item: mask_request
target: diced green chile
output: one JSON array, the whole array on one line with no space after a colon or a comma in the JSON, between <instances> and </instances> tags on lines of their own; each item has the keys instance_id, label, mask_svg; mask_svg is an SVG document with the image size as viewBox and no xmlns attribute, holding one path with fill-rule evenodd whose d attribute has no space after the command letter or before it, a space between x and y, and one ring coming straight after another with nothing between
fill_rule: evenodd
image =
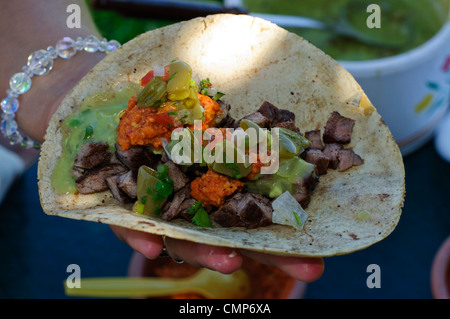
<instances>
[{"instance_id":1,"label":"diced green chile","mask_svg":"<svg viewBox=\"0 0 450 319\"><path fill-rule=\"evenodd\" d=\"M305 161L297 156L295 156L289 159L281 159L278 171L275 174L266 176L262 175L260 179L246 182L246 187L249 191L262 194L271 198L275 198L287 191L293 195L295 192L295 184L299 183L303 179L308 178L311 174L315 174L315 169L314 165Z\"/></svg>"},{"instance_id":2,"label":"diced green chile","mask_svg":"<svg viewBox=\"0 0 450 319\"><path fill-rule=\"evenodd\" d=\"M248 175L252 170L252 166L247 155L242 153L242 151L235 146L232 142L225 140L222 144L215 147L215 152L223 152L223 159L222 163L215 161L207 165L209 168L218 173L237 179L242 178ZM227 145L233 152L233 158L227 157Z\"/></svg>"},{"instance_id":3,"label":"diced green chile","mask_svg":"<svg viewBox=\"0 0 450 319\"><path fill-rule=\"evenodd\" d=\"M262 129L259 125L250 120L246 119L242 119L240 122L240 127L249 134L248 128L249 129L253 129L256 133L256 141L254 142L258 143L262 142L262 138L266 138L267 146L269 149L271 140L270 137L270 133L266 130ZM250 147L255 145L246 145L246 147Z\"/></svg>"},{"instance_id":4,"label":"diced green chile","mask_svg":"<svg viewBox=\"0 0 450 319\"><path fill-rule=\"evenodd\" d=\"M144 205L142 214L148 215L159 216L162 208L166 201L168 196L173 193L173 183L167 175L168 166L160 165L157 171L145 165L139 168L137 180L137 199L139 205Z\"/></svg>"},{"instance_id":5,"label":"diced green chile","mask_svg":"<svg viewBox=\"0 0 450 319\"><path fill-rule=\"evenodd\" d=\"M179 100L187 99L190 93L190 89L192 70L189 65L181 61L173 61L169 66L171 76L167 82L167 90L169 99L174 101Z\"/></svg>"},{"instance_id":6,"label":"diced green chile","mask_svg":"<svg viewBox=\"0 0 450 319\"><path fill-rule=\"evenodd\" d=\"M277 128L279 133L279 154L281 158L290 158L297 155L301 154L304 150L310 146L310 141L305 138L301 135L291 130L284 128Z\"/></svg>"},{"instance_id":7,"label":"diced green chile","mask_svg":"<svg viewBox=\"0 0 450 319\"><path fill-rule=\"evenodd\" d=\"M136 102L138 106L143 108L150 107L159 107L167 98L167 86L166 82L162 80L160 76L155 76L141 91L136 98Z\"/></svg>"}]
</instances>

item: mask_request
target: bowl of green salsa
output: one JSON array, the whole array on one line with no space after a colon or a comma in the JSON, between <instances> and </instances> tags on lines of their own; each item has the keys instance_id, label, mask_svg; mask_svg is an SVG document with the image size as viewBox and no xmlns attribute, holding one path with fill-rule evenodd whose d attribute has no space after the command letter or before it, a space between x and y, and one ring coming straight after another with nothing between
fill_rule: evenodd
<instances>
[{"instance_id":1,"label":"bowl of green salsa","mask_svg":"<svg viewBox=\"0 0 450 319\"><path fill-rule=\"evenodd\" d=\"M300 1L282 0L242 0L243 5L251 12L294 15L312 18L330 24L343 23L380 42L370 43L335 33L332 29L326 30L287 27L288 30L298 34L339 62L353 75L382 116L389 127L401 150L403 155L409 154L428 141L433 134L434 129L448 109L450 94L450 25L449 18L450 0L304 0Z\"/></svg>"}]
</instances>

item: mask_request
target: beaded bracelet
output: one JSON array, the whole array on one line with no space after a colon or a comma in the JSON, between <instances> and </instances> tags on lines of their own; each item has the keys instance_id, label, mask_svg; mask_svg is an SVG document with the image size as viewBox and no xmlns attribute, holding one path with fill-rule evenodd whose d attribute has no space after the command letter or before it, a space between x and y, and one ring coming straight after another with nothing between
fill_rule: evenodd
<instances>
[{"instance_id":1,"label":"beaded bracelet","mask_svg":"<svg viewBox=\"0 0 450 319\"><path fill-rule=\"evenodd\" d=\"M25 93L31 88L32 83L31 78L35 75L43 75L49 73L53 67L53 62L56 58L60 57L64 59L68 59L75 55L78 51L84 51L92 53L98 51L108 53L121 46L117 41L113 40L108 41L104 39L100 41L97 37L91 35L84 39L79 36L75 41L69 37L65 37L56 43L55 47L50 46L45 50L39 50L34 52L28 56L27 65L22 68L22 72L14 74L10 80L10 88L6 92L8 96L1 101L2 117L0 123L0 130L9 140L11 145L19 144L27 148L40 148L39 143L26 136L22 136L15 120L15 114L19 107L18 96Z\"/></svg>"}]
</instances>

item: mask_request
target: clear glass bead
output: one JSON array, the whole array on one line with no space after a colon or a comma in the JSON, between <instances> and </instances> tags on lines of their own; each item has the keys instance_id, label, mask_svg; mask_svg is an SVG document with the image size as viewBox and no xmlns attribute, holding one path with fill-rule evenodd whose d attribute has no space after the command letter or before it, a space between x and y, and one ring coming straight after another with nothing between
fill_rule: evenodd
<instances>
[{"instance_id":1,"label":"clear glass bead","mask_svg":"<svg viewBox=\"0 0 450 319\"><path fill-rule=\"evenodd\" d=\"M118 41L114 40L110 40L108 43L107 48L106 46L106 51L109 52L113 51L118 48L120 47L120 43Z\"/></svg>"},{"instance_id":2,"label":"clear glass bead","mask_svg":"<svg viewBox=\"0 0 450 319\"><path fill-rule=\"evenodd\" d=\"M84 41L84 51L92 53L98 51L100 45L100 41L94 36L90 35L92 36L88 36Z\"/></svg>"},{"instance_id":3,"label":"clear glass bead","mask_svg":"<svg viewBox=\"0 0 450 319\"><path fill-rule=\"evenodd\" d=\"M31 148L35 147L35 141L30 138L26 136L22 138L21 145L22 146L26 148Z\"/></svg>"},{"instance_id":4,"label":"clear glass bead","mask_svg":"<svg viewBox=\"0 0 450 319\"><path fill-rule=\"evenodd\" d=\"M58 54L61 58L68 59L75 55L77 50L75 45L75 41L72 38L68 37L64 37L63 39L57 42L56 46L56 50Z\"/></svg>"},{"instance_id":5,"label":"clear glass bead","mask_svg":"<svg viewBox=\"0 0 450 319\"><path fill-rule=\"evenodd\" d=\"M10 144L13 145L21 144L23 140L23 138L21 134L17 131L14 131L9 137Z\"/></svg>"},{"instance_id":6,"label":"clear glass bead","mask_svg":"<svg viewBox=\"0 0 450 319\"><path fill-rule=\"evenodd\" d=\"M1 107L4 113L9 114L13 114L17 111L19 107L19 103L17 99L17 98L9 96L8 96L1 101Z\"/></svg>"},{"instance_id":7,"label":"clear glass bead","mask_svg":"<svg viewBox=\"0 0 450 319\"><path fill-rule=\"evenodd\" d=\"M18 94L22 94L26 92L30 89L31 85L31 78L24 73L22 72L20 73L16 73L10 80L10 87L12 91Z\"/></svg>"},{"instance_id":8,"label":"clear glass bead","mask_svg":"<svg viewBox=\"0 0 450 319\"><path fill-rule=\"evenodd\" d=\"M107 47L108 43L107 39L103 38L99 43L99 48L97 49L101 52L105 52L105 51Z\"/></svg>"},{"instance_id":9,"label":"clear glass bead","mask_svg":"<svg viewBox=\"0 0 450 319\"><path fill-rule=\"evenodd\" d=\"M49 72L53 67L53 60L50 56L46 50L38 50L29 55L27 64L30 69L34 74L39 75L43 75Z\"/></svg>"},{"instance_id":10,"label":"clear glass bead","mask_svg":"<svg viewBox=\"0 0 450 319\"><path fill-rule=\"evenodd\" d=\"M8 136L8 137L12 135L14 133L18 131L18 127L17 124L13 118L9 116L4 116L1 121L0 124L0 129L4 135Z\"/></svg>"}]
</instances>

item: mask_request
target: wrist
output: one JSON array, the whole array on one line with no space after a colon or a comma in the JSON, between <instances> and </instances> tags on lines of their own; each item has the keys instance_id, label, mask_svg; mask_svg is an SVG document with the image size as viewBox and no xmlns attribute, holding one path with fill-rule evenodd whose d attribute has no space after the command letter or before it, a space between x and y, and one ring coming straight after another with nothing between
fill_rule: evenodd
<instances>
[{"instance_id":1,"label":"wrist","mask_svg":"<svg viewBox=\"0 0 450 319\"><path fill-rule=\"evenodd\" d=\"M67 38L57 44L55 49L53 46L32 53L23 69L14 75L10 80L17 79L15 83L10 81L11 88L7 92L8 97L2 100L2 109L4 113L2 117L1 126L2 131L10 140L12 144L21 144L26 147L39 147L39 143L43 140L48 123L52 115L56 110L64 97L76 84L87 73L104 57L105 53L113 50L120 45L115 41L100 40L91 36L84 39L80 37L75 40ZM29 137L23 137L21 132L25 132ZM32 83L34 91L30 89ZM51 75L47 75L51 71Z\"/></svg>"},{"instance_id":2,"label":"wrist","mask_svg":"<svg viewBox=\"0 0 450 319\"><path fill-rule=\"evenodd\" d=\"M53 70L47 76L33 78L33 86L30 91L20 97L20 107L16 114L16 121L21 131L39 143L43 142L46 130L49 122L52 116L57 109L64 98L70 91L105 55L105 53L99 52L93 53L81 52L69 60L65 60L59 59L54 61Z\"/></svg>"}]
</instances>

